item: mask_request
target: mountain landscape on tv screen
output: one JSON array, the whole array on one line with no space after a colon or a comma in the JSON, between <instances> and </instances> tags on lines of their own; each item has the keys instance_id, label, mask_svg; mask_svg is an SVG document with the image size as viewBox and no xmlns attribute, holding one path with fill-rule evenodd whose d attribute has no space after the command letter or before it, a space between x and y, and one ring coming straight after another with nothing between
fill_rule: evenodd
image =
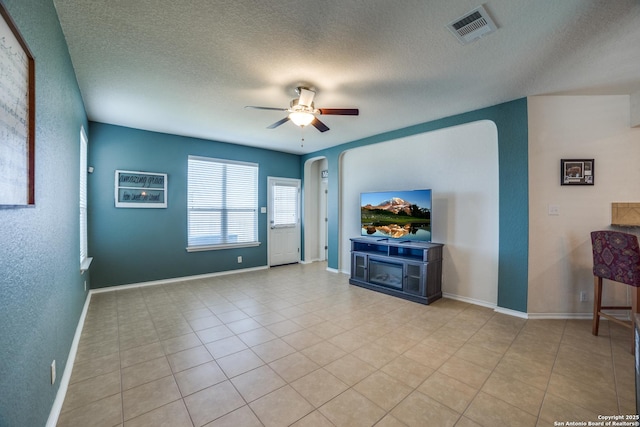
<instances>
[{"instance_id":1,"label":"mountain landscape on tv screen","mask_svg":"<svg viewBox=\"0 0 640 427\"><path fill-rule=\"evenodd\" d=\"M362 235L382 236L392 238L408 238L415 237L411 240L430 240L431 212L430 208L421 206L396 196L373 205L369 203L361 206L361 215Z\"/></svg>"}]
</instances>

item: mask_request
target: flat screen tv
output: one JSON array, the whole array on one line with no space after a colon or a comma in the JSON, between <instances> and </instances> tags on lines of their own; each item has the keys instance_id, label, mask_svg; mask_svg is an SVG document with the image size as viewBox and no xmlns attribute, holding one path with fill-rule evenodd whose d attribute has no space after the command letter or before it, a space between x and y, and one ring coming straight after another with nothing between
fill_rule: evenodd
<instances>
[{"instance_id":1,"label":"flat screen tv","mask_svg":"<svg viewBox=\"0 0 640 427\"><path fill-rule=\"evenodd\" d=\"M361 235L384 238L417 241L431 241L431 219L432 201L430 188L419 190L372 192L361 193L360 197L361 215Z\"/></svg>"}]
</instances>

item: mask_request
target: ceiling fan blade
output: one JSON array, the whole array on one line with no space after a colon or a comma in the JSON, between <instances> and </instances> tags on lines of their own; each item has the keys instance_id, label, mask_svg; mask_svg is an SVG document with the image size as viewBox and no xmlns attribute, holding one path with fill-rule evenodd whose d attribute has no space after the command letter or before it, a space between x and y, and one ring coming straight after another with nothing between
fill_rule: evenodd
<instances>
[{"instance_id":1,"label":"ceiling fan blade","mask_svg":"<svg viewBox=\"0 0 640 427\"><path fill-rule=\"evenodd\" d=\"M285 108L264 107L259 106L245 106L244 108L258 109L263 110L268 110L283 111L287 111L287 109Z\"/></svg>"},{"instance_id":2,"label":"ceiling fan blade","mask_svg":"<svg viewBox=\"0 0 640 427\"><path fill-rule=\"evenodd\" d=\"M321 132L324 132L329 130L329 126L328 128L323 122L322 123L319 119L315 118L314 119L311 123L311 125L312 125Z\"/></svg>"},{"instance_id":3,"label":"ceiling fan blade","mask_svg":"<svg viewBox=\"0 0 640 427\"><path fill-rule=\"evenodd\" d=\"M299 87L301 88L298 88L300 94L298 104L304 106L311 107L315 94L315 92L311 90L305 88Z\"/></svg>"},{"instance_id":4,"label":"ceiling fan blade","mask_svg":"<svg viewBox=\"0 0 640 427\"><path fill-rule=\"evenodd\" d=\"M285 123L290 120L288 116L278 121L267 127L269 129L273 129Z\"/></svg>"},{"instance_id":5,"label":"ceiling fan blade","mask_svg":"<svg viewBox=\"0 0 640 427\"><path fill-rule=\"evenodd\" d=\"M359 115L359 110L357 109L352 109L330 108L322 108L320 109L319 110L320 114L327 115Z\"/></svg>"}]
</instances>

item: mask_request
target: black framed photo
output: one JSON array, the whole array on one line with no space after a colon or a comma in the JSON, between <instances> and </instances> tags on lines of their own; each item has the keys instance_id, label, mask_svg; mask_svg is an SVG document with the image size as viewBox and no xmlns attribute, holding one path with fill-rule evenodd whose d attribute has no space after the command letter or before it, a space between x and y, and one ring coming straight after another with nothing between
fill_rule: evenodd
<instances>
[{"instance_id":1,"label":"black framed photo","mask_svg":"<svg viewBox=\"0 0 640 427\"><path fill-rule=\"evenodd\" d=\"M561 185L594 185L594 159L561 159Z\"/></svg>"}]
</instances>

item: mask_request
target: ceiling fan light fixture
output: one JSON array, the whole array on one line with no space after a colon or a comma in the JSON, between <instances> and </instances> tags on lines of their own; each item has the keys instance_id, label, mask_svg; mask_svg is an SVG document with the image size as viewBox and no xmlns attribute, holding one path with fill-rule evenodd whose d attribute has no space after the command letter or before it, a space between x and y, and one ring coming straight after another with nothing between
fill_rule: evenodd
<instances>
[{"instance_id":1,"label":"ceiling fan light fixture","mask_svg":"<svg viewBox=\"0 0 640 427\"><path fill-rule=\"evenodd\" d=\"M303 127L308 125L314 120L315 116L311 113L300 111L294 111L289 114L289 118L292 122L298 126Z\"/></svg>"},{"instance_id":2,"label":"ceiling fan light fixture","mask_svg":"<svg viewBox=\"0 0 640 427\"><path fill-rule=\"evenodd\" d=\"M287 116L267 127L269 129L274 129L289 121L293 122L293 124L301 128L311 125L316 128L319 132L325 132L330 130L328 126L318 119L317 115L342 115L357 116L360 111L356 108L330 108L316 109L314 103L314 98L317 91L304 87L298 87L295 91L299 94L299 98L291 100L289 108L260 107L261 106L247 106L244 108L251 108L263 110L268 110L285 111L289 113Z\"/></svg>"}]
</instances>

